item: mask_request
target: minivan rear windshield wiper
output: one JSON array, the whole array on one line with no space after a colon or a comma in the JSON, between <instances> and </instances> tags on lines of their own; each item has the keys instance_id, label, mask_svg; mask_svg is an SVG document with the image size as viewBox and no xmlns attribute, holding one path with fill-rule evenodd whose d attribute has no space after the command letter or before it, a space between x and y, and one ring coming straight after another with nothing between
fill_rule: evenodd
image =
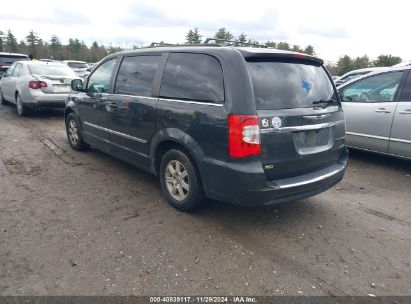
<instances>
[{"instance_id":1,"label":"minivan rear windshield wiper","mask_svg":"<svg viewBox=\"0 0 411 304\"><path fill-rule=\"evenodd\" d=\"M314 100L313 105L325 105L326 108L328 105L336 103L337 102L333 99L327 100L320 99L322 100L315 101Z\"/></svg>"}]
</instances>

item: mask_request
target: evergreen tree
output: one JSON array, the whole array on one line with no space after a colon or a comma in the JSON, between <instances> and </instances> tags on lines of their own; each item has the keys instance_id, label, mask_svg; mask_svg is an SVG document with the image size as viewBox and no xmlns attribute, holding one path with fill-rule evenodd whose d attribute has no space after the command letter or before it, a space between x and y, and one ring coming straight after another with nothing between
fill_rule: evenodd
<instances>
[{"instance_id":1,"label":"evergreen tree","mask_svg":"<svg viewBox=\"0 0 411 304\"><path fill-rule=\"evenodd\" d=\"M27 45L24 40L21 40L18 45L19 52L24 54L28 54L28 49Z\"/></svg>"},{"instance_id":2,"label":"evergreen tree","mask_svg":"<svg viewBox=\"0 0 411 304\"><path fill-rule=\"evenodd\" d=\"M191 28L188 32L186 36L186 44L199 44L201 43L201 39L202 37L197 27L196 27L192 30Z\"/></svg>"},{"instance_id":3,"label":"evergreen tree","mask_svg":"<svg viewBox=\"0 0 411 304\"><path fill-rule=\"evenodd\" d=\"M351 57L347 55L342 56L344 57L340 57L337 63L337 74L341 76L342 75L354 69L353 66L353 61Z\"/></svg>"},{"instance_id":4,"label":"evergreen tree","mask_svg":"<svg viewBox=\"0 0 411 304\"><path fill-rule=\"evenodd\" d=\"M377 57L377 58L374 62L374 66L379 67L389 67L399 63L403 61L402 60L401 58L397 56L387 55L381 55Z\"/></svg>"},{"instance_id":5,"label":"evergreen tree","mask_svg":"<svg viewBox=\"0 0 411 304\"><path fill-rule=\"evenodd\" d=\"M238 42L242 43L246 43L247 39L247 36L243 31L239 36L237 40L238 40Z\"/></svg>"},{"instance_id":6,"label":"evergreen tree","mask_svg":"<svg viewBox=\"0 0 411 304\"><path fill-rule=\"evenodd\" d=\"M231 34L225 27L221 27L216 33L214 37L215 39L220 40L232 40L234 38L233 34ZM218 41L217 42L218 44Z\"/></svg>"},{"instance_id":7,"label":"evergreen tree","mask_svg":"<svg viewBox=\"0 0 411 304\"><path fill-rule=\"evenodd\" d=\"M90 49L90 62L96 62L100 59L99 56L99 46L97 42L95 41L94 41Z\"/></svg>"},{"instance_id":8,"label":"evergreen tree","mask_svg":"<svg viewBox=\"0 0 411 304\"><path fill-rule=\"evenodd\" d=\"M314 47L310 45L308 45L303 52L307 54L312 56L315 55Z\"/></svg>"},{"instance_id":9,"label":"evergreen tree","mask_svg":"<svg viewBox=\"0 0 411 304\"><path fill-rule=\"evenodd\" d=\"M286 42L279 42L277 45L277 49L281 50L285 50L289 51L290 49L290 45Z\"/></svg>"},{"instance_id":10,"label":"evergreen tree","mask_svg":"<svg viewBox=\"0 0 411 304\"><path fill-rule=\"evenodd\" d=\"M78 60L79 60L81 47L82 47L80 40L76 38L74 39L70 38L68 42L67 49L69 54L69 58L67 59Z\"/></svg>"},{"instance_id":11,"label":"evergreen tree","mask_svg":"<svg viewBox=\"0 0 411 304\"><path fill-rule=\"evenodd\" d=\"M4 32L0 30L0 52L3 52L4 50L4 38L5 40Z\"/></svg>"},{"instance_id":12,"label":"evergreen tree","mask_svg":"<svg viewBox=\"0 0 411 304\"><path fill-rule=\"evenodd\" d=\"M37 56L37 51L40 40L37 34L32 30L28 33L30 34L26 36L26 40L28 45L29 51L33 56L35 59Z\"/></svg>"},{"instance_id":13,"label":"evergreen tree","mask_svg":"<svg viewBox=\"0 0 411 304\"><path fill-rule=\"evenodd\" d=\"M294 46L290 49L295 52L300 52L300 53L304 52L304 49L303 51L299 45L292 45Z\"/></svg>"},{"instance_id":14,"label":"evergreen tree","mask_svg":"<svg viewBox=\"0 0 411 304\"><path fill-rule=\"evenodd\" d=\"M18 52L18 45L16 37L14 36L10 30L9 29L7 35L6 39L6 43L8 52L10 52L14 53Z\"/></svg>"},{"instance_id":15,"label":"evergreen tree","mask_svg":"<svg viewBox=\"0 0 411 304\"><path fill-rule=\"evenodd\" d=\"M353 59L353 69L358 69L367 68L371 66L372 64L368 56L366 55L365 55L361 57L357 57L354 61Z\"/></svg>"},{"instance_id":16,"label":"evergreen tree","mask_svg":"<svg viewBox=\"0 0 411 304\"><path fill-rule=\"evenodd\" d=\"M62 49L62 45L60 40L57 35L52 35L51 37L49 46L50 50L50 55L56 60L62 60L63 58Z\"/></svg>"}]
</instances>

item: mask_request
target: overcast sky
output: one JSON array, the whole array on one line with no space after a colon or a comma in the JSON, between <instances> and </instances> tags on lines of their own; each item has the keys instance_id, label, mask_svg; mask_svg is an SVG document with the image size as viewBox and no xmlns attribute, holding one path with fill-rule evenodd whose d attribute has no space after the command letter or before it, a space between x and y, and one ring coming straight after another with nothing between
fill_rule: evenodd
<instances>
[{"instance_id":1,"label":"overcast sky","mask_svg":"<svg viewBox=\"0 0 411 304\"><path fill-rule=\"evenodd\" d=\"M134 44L145 44L157 41L183 43L186 32L193 27L198 27L203 37L211 37L221 27L225 27L237 36L243 31L250 38L261 41L273 40L282 41L303 46L310 44L314 46L318 56L326 60L335 61L342 55L360 56L366 54L373 58L381 54L391 54L399 56L406 60L411 60L411 40L408 35L411 2L396 0L385 1L355 0L329 1L316 0L306 1L297 0L291 1L262 0L242 1L208 0L197 1L169 0L154 0L150 1L136 0L97 1L77 0L53 0L29 1L2 1L0 13L0 29L4 32L10 29L21 41L32 28L43 40L49 40L52 34L59 36L64 44L70 38L79 38L89 44L94 41L106 44L112 43L124 47L130 47Z\"/></svg>"}]
</instances>

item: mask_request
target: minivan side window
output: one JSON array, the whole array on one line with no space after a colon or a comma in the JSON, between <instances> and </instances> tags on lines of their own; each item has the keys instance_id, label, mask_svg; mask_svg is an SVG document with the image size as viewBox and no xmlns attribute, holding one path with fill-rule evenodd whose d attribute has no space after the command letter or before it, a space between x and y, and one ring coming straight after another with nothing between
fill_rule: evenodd
<instances>
[{"instance_id":1,"label":"minivan side window","mask_svg":"<svg viewBox=\"0 0 411 304\"><path fill-rule=\"evenodd\" d=\"M400 97L399 101L407 101L407 102L411 101L411 73L409 73L406 81L404 84Z\"/></svg>"},{"instance_id":2,"label":"minivan side window","mask_svg":"<svg viewBox=\"0 0 411 304\"><path fill-rule=\"evenodd\" d=\"M385 73L369 77L358 81L344 88L341 94L341 100L344 102L387 102L394 101L394 98L403 76L403 72L401 71L399 72Z\"/></svg>"},{"instance_id":3,"label":"minivan side window","mask_svg":"<svg viewBox=\"0 0 411 304\"><path fill-rule=\"evenodd\" d=\"M152 87L155 73L157 69L160 58L160 56L146 56L142 55L142 56L125 57L122 62L119 70L115 86L114 93L121 94L141 96L148 97L152 97Z\"/></svg>"},{"instance_id":4,"label":"minivan side window","mask_svg":"<svg viewBox=\"0 0 411 304\"><path fill-rule=\"evenodd\" d=\"M222 68L218 60L212 56L203 54L185 53L170 53L168 59L162 81L160 92L160 97L210 102L224 102L224 90L223 73Z\"/></svg>"},{"instance_id":5,"label":"minivan side window","mask_svg":"<svg viewBox=\"0 0 411 304\"><path fill-rule=\"evenodd\" d=\"M105 62L94 71L92 75L88 78L88 92L93 93L107 93L109 90L110 82L112 74L112 72L116 62L116 59L112 59Z\"/></svg>"}]
</instances>

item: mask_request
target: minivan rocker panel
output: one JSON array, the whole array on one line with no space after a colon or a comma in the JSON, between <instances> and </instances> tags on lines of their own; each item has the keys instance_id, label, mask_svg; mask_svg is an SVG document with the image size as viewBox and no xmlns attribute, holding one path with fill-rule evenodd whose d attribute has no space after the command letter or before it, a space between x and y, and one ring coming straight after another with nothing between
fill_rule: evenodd
<instances>
[{"instance_id":1,"label":"minivan rocker panel","mask_svg":"<svg viewBox=\"0 0 411 304\"><path fill-rule=\"evenodd\" d=\"M180 210L191 210L198 206L203 196L235 204L258 206L297 200L323 192L340 181L344 176L348 154L344 143L345 133L344 116L332 81L321 60L311 56L269 49L197 46L149 48L112 54L102 60L80 88L77 82L72 89L78 90L69 96L65 114L68 138L71 146L79 151L89 145L128 162L160 177L163 191L169 203ZM133 72L137 71L142 75L135 78Z\"/></svg>"}]
</instances>

